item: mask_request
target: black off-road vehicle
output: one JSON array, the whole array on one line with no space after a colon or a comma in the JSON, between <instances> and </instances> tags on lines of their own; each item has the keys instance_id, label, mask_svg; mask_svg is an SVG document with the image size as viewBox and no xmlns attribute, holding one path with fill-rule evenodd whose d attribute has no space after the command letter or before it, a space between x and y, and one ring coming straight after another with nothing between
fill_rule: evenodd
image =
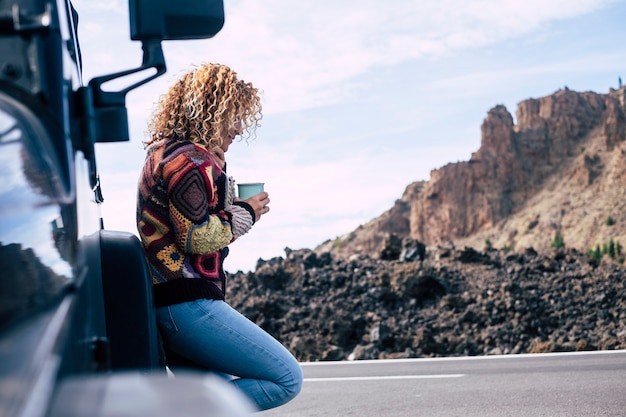
<instances>
[{"instance_id":1,"label":"black off-road vehicle","mask_svg":"<svg viewBox=\"0 0 626 417\"><path fill-rule=\"evenodd\" d=\"M125 95L131 90L166 72L161 41L207 38L216 34L224 24L223 0L129 0L131 39L142 42L144 60L138 68L96 78L83 84L81 73L81 59L76 27L78 16L69 0L0 0L0 416L40 417L105 416L168 416L177 415L230 416L248 415L248 409L240 404L242 399L225 383L192 373L169 378L162 358L152 303L151 286L140 243L133 234L103 230L97 207L102 200L94 148L96 142L129 141ZM147 70L147 78L121 91L104 91L102 85L111 80Z\"/></svg>"}]
</instances>

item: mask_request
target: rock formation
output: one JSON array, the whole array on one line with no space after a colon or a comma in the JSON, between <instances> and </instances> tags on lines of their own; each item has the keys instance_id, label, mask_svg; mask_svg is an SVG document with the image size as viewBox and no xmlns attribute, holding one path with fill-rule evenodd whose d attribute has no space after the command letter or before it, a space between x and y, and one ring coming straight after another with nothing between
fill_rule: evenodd
<instances>
[{"instance_id":1,"label":"rock formation","mask_svg":"<svg viewBox=\"0 0 626 417\"><path fill-rule=\"evenodd\" d=\"M482 249L487 241L497 247L521 250L531 245L540 251L548 249L558 233L568 246L584 251L613 239L626 243L626 165L623 158L626 153L626 89L614 90L604 95L591 92L579 93L566 88L544 98L527 100L518 104L516 125L505 106L499 105L490 110L482 125L482 140L480 149L467 161L452 163L431 172L430 181L420 181L409 185L402 196L389 211L354 231L333 241L326 242L318 249L345 256L361 253L379 253L385 237L390 232L422 241L429 245L454 244Z\"/></svg>"},{"instance_id":2,"label":"rock formation","mask_svg":"<svg viewBox=\"0 0 626 417\"><path fill-rule=\"evenodd\" d=\"M481 252L469 248L424 250L425 246L416 241L388 239L378 259L358 254L348 259L338 258L329 253L318 254L311 250L286 251L286 256L258 262L255 272L239 272L231 277L227 300L236 308L276 337L302 361L480 355L626 348L626 268L607 260L599 262L573 249L559 249L543 255L529 248L521 254L493 249Z\"/></svg>"},{"instance_id":3,"label":"rock formation","mask_svg":"<svg viewBox=\"0 0 626 417\"><path fill-rule=\"evenodd\" d=\"M482 125L482 146L466 161L447 165L431 172L430 179L409 184L401 198L384 214L348 234L312 249L286 250L286 256L259 262L254 272L232 274L227 301L283 342L302 361L498 354L626 348L626 272L622 250L626 237L626 89L612 90L607 94L575 92L565 88L549 96L519 102L515 121L501 104L490 110Z\"/></svg>"}]
</instances>

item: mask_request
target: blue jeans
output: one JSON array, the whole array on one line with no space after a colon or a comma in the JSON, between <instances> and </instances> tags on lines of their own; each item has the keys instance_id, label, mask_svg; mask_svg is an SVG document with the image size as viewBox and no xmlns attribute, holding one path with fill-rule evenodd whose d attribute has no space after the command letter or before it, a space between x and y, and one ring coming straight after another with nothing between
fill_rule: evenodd
<instances>
[{"instance_id":1,"label":"blue jeans","mask_svg":"<svg viewBox=\"0 0 626 417\"><path fill-rule=\"evenodd\" d=\"M208 370L234 376L232 383L251 399L261 411L282 405L294 398L301 391L303 376L301 367L293 356L281 343L223 301L217 300L200 299L157 309L157 321L166 348Z\"/></svg>"}]
</instances>

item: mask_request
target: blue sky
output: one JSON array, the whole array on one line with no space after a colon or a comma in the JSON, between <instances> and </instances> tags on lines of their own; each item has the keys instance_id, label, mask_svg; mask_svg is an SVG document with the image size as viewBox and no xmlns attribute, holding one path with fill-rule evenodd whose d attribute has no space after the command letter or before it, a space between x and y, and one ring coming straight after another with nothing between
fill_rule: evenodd
<instances>
[{"instance_id":1,"label":"blue sky","mask_svg":"<svg viewBox=\"0 0 626 417\"><path fill-rule=\"evenodd\" d=\"M264 118L256 142L232 144L227 156L229 174L239 182L264 182L272 200L271 211L246 235L232 245L226 270L253 270L257 259L284 256L284 248L312 248L327 240L347 233L387 211L412 181L429 179L431 171L448 163L466 160L480 147L480 126L490 108L503 103L514 117L518 102L548 95L566 86L572 90L605 93L618 86L619 75L626 81L626 0L445 0L414 2L387 0L292 2L285 0L225 0L226 22L221 32L210 40L163 43L168 73L128 94L131 142L96 145L105 200L102 209L106 228L136 233L134 218L136 183L145 155L141 144L154 103L182 73L203 62L220 62L228 65L263 91ZM80 15L79 33L83 50L85 82L95 76L140 66L141 44L129 40L127 2L119 0L73 0Z\"/></svg>"}]
</instances>

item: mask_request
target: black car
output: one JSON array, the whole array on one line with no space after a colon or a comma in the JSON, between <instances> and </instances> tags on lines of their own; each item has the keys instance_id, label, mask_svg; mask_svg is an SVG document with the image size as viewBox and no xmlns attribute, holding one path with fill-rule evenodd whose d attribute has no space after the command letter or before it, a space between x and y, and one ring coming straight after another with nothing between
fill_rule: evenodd
<instances>
[{"instance_id":1,"label":"black car","mask_svg":"<svg viewBox=\"0 0 626 417\"><path fill-rule=\"evenodd\" d=\"M161 352L152 303L151 285L140 243L133 234L104 230L97 206L102 200L94 148L96 142L129 141L125 95L131 90L166 72L161 41L213 37L225 23L222 0L129 0L131 39L143 42L143 60L139 68L95 78L85 85L81 76L81 58L77 32L78 14L69 0L0 0L0 230L0 415L25 417L209 415L220 416L248 415L249 410L229 385L201 374L168 375ZM154 74L119 92L103 91L102 83L151 68Z\"/></svg>"}]
</instances>

